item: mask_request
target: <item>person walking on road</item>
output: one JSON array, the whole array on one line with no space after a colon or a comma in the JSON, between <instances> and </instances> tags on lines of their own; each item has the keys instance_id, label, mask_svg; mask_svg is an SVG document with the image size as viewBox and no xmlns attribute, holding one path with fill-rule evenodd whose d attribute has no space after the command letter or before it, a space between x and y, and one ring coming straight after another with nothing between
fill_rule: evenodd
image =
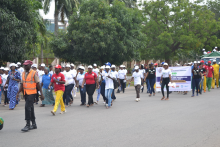
<instances>
[{"instance_id":1,"label":"person walking on road","mask_svg":"<svg viewBox=\"0 0 220 147\"><path fill-rule=\"evenodd\" d=\"M115 76L116 81L118 81L118 84L120 82L118 77L118 73L115 69L116 67L117 66L113 65L111 67L111 71L114 78ZM113 101L116 100L115 91L115 89L113 89L112 94L112 99Z\"/></svg>"},{"instance_id":2,"label":"person walking on road","mask_svg":"<svg viewBox=\"0 0 220 147\"><path fill-rule=\"evenodd\" d=\"M41 94L41 100L45 99L44 98L44 96L40 87L39 80L39 78L35 71L31 69L32 61L28 60L27 60L23 63L25 71L22 74L22 78L20 88L18 92L17 93L16 97L18 100L19 94L22 90L23 91L25 99L25 115L26 125L21 131L27 132L28 130L37 129L36 121L35 120L34 105L34 100L37 93L37 89L35 88L38 88ZM32 126L30 125L30 121L32 122Z\"/></svg>"},{"instance_id":3,"label":"person walking on road","mask_svg":"<svg viewBox=\"0 0 220 147\"><path fill-rule=\"evenodd\" d=\"M135 66L135 72L133 72L132 77L129 83L130 84L132 80L134 80L134 84L136 93L136 102L140 101L140 95L141 85L143 85L143 77L144 79L143 74L142 72L139 72L139 67L137 66Z\"/></svg>"},{"instance_id":4,"label":"person walking on road","mask_svg":"<svg viewBox=\"0 0 220 147\"><path fill-rule=\"evenodd\" d=\"M8 79L8 75L9 69L7 68L4 69L4 74L2 76L2 81L3 81L2 85L4 86L5 85L5 86L2 92L4 92L5 99L4 102L4 106L7 106L9 104L9 100L7 94L8 88L8 84L5 84L7 80Z\"/></svg>"},{"instance_id":5,"label":"person walking on road","mask_svg":"<svg viewBox=\"0 0 220 147\"><path fill-rule=\"evenodd\" d=\"M16 65L17 64L13 63L11 65L11 71L9 73L9 77L6 82L3 88L4 90L7 83L8 85L8 91L7 95L10 101L9 108L9 110L14 110L14 109L18 103L19 99L16 100L16 95L19 89L18 88L19 86L18 85L21 80L21 78L20 74L16 69L15 71Z\"/></svg>"},{"instance_id":6,"label":"person walking on road","mask_svg":"<svg viewBox=\"0 0 220 147\"><path fill-rule=\"evenodd\" d=\"M202 75L201 73L201 69L198 69L198 68L197 64L194 64L194 66L192 70L192 75L193 73L192 80L192 97L194 97L194 92L196 87L196 91L198 97L199 87L199 83L201 79Z\"/></svg>"},{"instance_id":7,"label":"person walking on road","mask_svg":"<svg viewBox=\"0 0 220 147\"><path fill-rule=\"evenodd\" d=\"M48 87L48 89L51 89L52 84L54 84L54 89L56 97L54 108L51 112L54 116L55 115L58 108L59 104L61 105L61 110L60 114L62 114L66 112L65 106L63 100L63 96L65 89L65 85L64 87L65 82L65 78L64 76L61 72L61 67L60 65L56 65L55 68L55 74L52 75L51 81Z\"/></svg>"},{"instance_id":8,"label":"person walking on road","mask_svg":"<svg viewBox=\"0 0 220 147\"><path fill-rule=\"evenodd\" d=\"M150 95L148 96L151 96L153 92L153 96L155 96L155 90L154 89L155 81L156 75L155 77L156 69L152 66L154 65L150 64L148 71L146 74L146 77L145 75L144 82L148 76L148 78L150 86Z\"/></svg>"},{"instance_id":9,"label":"person walking on road","mask_svg":"<svg viewBox=\"0 0 220 147\"><path fill-rule=\"evenodd\" d=\"M118 72L118 76L120 80L119 86L120 84L121 88L121 89L123 92L124 94L125 88L126 74L125 70L123 70L123 67L125 66L121 65L120 68L120 70Z\"/></svg>"},{"instance_id":10,"label":"person walking on road","mask_svg":"<svg viewBox=\"0 0 220 147\"><path fill-rule=\"evenodd\" d=\"M213 60L213 65L212 65L214 69L214 76L212 82L212 89L214 89L215 85L216 82L216 86L218 89L219 85L219 66L220 65L216 64L216 60Z\"/></svg>"},{"instance_id":11,"label":"person walking on road","mask_svg":"<svg viewBox=\"0 0 220 147\"><path fill-rule=\"evenodd\" d=\"M79 89L81 98L81 102L80 106L82 106L86 105L86 86L85 85L86 85L85 83L83 89L82 86L82 85L85 75L84 69L86 69L82 66L78 66L80 67L77 69L79 69L79 73L77 75L76 82L77 80L76 84L77 82L77 86Z\"/></svg>"},{"instance_id":12,"label":"person walking on road","mask_svg":"<svg viewBox=\"0 0 220 147\"><path fill-rule=\"evenodd\" d=\"M210 93L211 85L212 81L214 77L214 69L211 65L211 61L208 61L207 72L207 84L208 90Z\"/></svg>"},{"instance_id":13,"label":"person walking on road","mask_svg":"<svg viewBox=\"0 0 220 147\"><path fill-rule=\"evenodd\" d=\"M204 94L206 92L207 78L207 73L206 75L207 71L207 66L205 65L203 60L201 60L200 63L202 65L203 73L203 86Z\"/></svg>"},{"instance_id":14,"label":"person walking on road","mask_svg":"<svg viewBox=\"0 0 220 147\"><path fill-rule=\"evenodd\" d=\"M54 95L53 97L53 92L52 88L50 89L48 89L48 87L49 85L53 74L50 74L49 72L49 68L45 67L44 72L45 73L42 78L42 82L41 85L43 92L43 94L45 98L42 102L41 106L39 107L44 107L46 105L53 105L55 104Z\"/></svg>"},{"instance_id":15,"label":"person walking on road","mask_svg":"<svg viewBox=\"0 0 220 147\"><path fill-rule=\"evenodd\" d=\"M99 88L99 84L98 79L96 73L92 72L93 67L90 64L88 67L88 71L85 75L81 88L84 88L84 84L86 83L86 89L88 96L88 102L87 107L92 106L93 106L94 102L93 104L93 95L96 88L98 89Z\"/></svg>"},{"instance_id":16,"label":"person walking on road","mask_svg":"<svg viewBox=\"0 0 220 147\"><path fill-rule=\"evenodd\" d=\"M161 100L163 100L166 99L164 100L169 100L169 86L168 85L170 81L171 83L171 70L169 68L167 63L164 63L163 65L164 69L162 71L161 80L160 78L161 88L162 94L163 96ZM165 99L164 92L164 86L166 86L167 94L167 98Z\"/></svg>"}]
</instances>

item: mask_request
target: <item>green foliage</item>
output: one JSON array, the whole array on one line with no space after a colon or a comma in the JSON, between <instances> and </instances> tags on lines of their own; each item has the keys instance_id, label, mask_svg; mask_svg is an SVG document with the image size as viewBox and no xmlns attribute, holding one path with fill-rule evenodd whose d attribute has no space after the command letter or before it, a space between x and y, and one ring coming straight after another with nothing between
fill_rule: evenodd
<instances>
[{"instance_id":1,"label":"green foliage","mask_svg":"<svg viewBox=\"0 0 220 147\"><path fill-rule=\"evenodd\" d=\"M27 45L27 44L31 44L36 41L37 27L40 25L38 25L41 20L39 20L39 14L36 10L40 9L42 4L38 1L34 0L1 0L0 3L0 56L1 60L15 62L20 60L24 57L25 53L29 52Z\"/></svg>"},{"instance_id":2,"label":"green foliage","mask_svg":"<svg viewBox=\"0 0 220 147\"><path fill-rule=\"evenodd\" d=\"M214 34L219 30L219 23L215 19L215 15L205 6L198 5L196 2L192 3L188 1L182 0L175 1L171 0L158 0L154 1L144 2L144 8L143 12L146 17L145 26L143 30L147 35L148 39L146 43L147 43L147 48L144 50L142 50L142 58L147 57L157 59L164 59L168 60L172 58L177 53L178 49L182 49L186 51L193 50L196 52L201 52L201 50L206 43L206 47L208 50L212 46L218 42L217 38Z\"/></svg>"},{"instance_id":3,"label":"green foliage","mask_svg":"<svg viewBox=\"0 0 220 147\"><path fill-rule=\"evenodd\" d=\"M142 24L143 18L141 12L137 9L131 9L126 7L124 3L118 1L114 1L112 6L109 6L106 1L98 0L90 0L84 2L80 7L80 12L75 11L71 17L70 21L70 25L68 28L68 33L63 35L61 40L60 36L52 41L53 48L55 55L61 58L66 59L73 59L80 62L90 64L95 62L100 65L106 62L111 62L118 65L125 61L129 61L135 58L139 58L139 49L145 47L144 42L146 35L141 32L142 28ZM59 51L64 51L60 54Z\"/></svg>"}]
</instances>

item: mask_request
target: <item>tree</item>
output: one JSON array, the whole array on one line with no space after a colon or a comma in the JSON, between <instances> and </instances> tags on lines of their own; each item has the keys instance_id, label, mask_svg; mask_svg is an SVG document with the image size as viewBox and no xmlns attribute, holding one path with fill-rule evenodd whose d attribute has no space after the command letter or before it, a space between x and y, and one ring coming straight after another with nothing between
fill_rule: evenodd
<instances>
[{"instance_id":1,"label":"tree","mask_svg":"<svg viewBox=\"0 0 220 147\"><path fill-rule=\"evenodd\" d=\"M78 0L55 0L55 9L54 14L55 30L55 35L57 35L58 26L59 16L62 23L63 22L64 22L65 17L69 18L72 13L72 8L77 7L78 7L79 3ZM44 0L44 13L46 14L48 13L50 8L50 4L52 0Z\"/></svg>"},{"instance_id":2,"label":"tree","mask_svg":"<svg viewBox=\"0 0 220 147\"><path fill-rule=\"evenodd\" d=\"M1 60L14 62L19 61L24 58L25 53L29 52L28 45L26 44L31 44L36 40L37 28L40 21L38 17L39 13L35 10L37 10L41 8L41 4L39 1L33 0L1 0L0 3L0 56Z\"/></svg>"},{"instance_id":3,"label":"tree","mask_svg":"<svg viewBox=\"0 0 220 147\"><path fill-rule=\"evenodd\" d=\"M203 48L205 43L214 44L218 42L217 37L213 34L219 30L219 23L215 19L215 15L205 6L201 6L196 3L192 3L188 1L182 0L172 1L174 0L157 0L157 1L144 2L144 8L143 12L146 17L145 26L143 30L147 35L147 48L144 50L142 50L142 55L146 57L158 59L164 59L168 60L175 55L178 49L193 50L197 51Z\"/></svg>"},{"instance_id":4,"label":"tree","mask_svg":"<svg viewBox=\"0 0 220 147\"><path fill-rule=\"evenodd\" d=\"M77 61L88 64L94 63L98 63L100 65L106 62L111 62L118 65L125 61L129 61L139 56L138 52L140 48L144 47L144 43L143 41L147 36L141 32L142 28L142 24L143 18L141 12L137 9L131 9L126 7L124 3L118 1L114 1L112 6L109 6L106 1L98 0L90 0L84 2L80 7L79 12L75 10L70 20L70 25L68 28L68 32L63 39L58 38L52 41L54 46L58 41L63 42L54 47L53 48L55 55L61 58L66 59L71 58ZM64 54L59 53L58 51L65 52ZM67 45L64 43L66 41ZM66 54L68 54L68 58Z\"/></svg>"}]
</instances>

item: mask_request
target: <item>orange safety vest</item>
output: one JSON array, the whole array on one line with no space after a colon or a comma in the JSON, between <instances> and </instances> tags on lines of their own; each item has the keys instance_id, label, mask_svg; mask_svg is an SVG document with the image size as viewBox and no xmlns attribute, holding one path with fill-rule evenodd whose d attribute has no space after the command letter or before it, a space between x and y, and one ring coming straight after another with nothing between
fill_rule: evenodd
<instances>
[{"instance_id":1,"label":"orange safety vest","mask_svg":"<svg viewBox=\"0 0 220 147\"><path fill-rule=\"evenodd\" d=\"M25 72L23 72L22 77L23 84L24 94L30 95L35 94L37 94L36 86L36 82L34 80L34 76L36 72L37 71L31 70L27 76L26 80L25 77Z\"/></svg>"}]
</instances>

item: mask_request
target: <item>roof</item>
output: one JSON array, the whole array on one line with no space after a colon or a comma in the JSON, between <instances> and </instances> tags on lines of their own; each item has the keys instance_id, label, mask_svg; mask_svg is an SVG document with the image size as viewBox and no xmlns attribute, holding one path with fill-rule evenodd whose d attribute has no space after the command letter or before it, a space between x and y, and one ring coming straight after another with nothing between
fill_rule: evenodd
<instances>
[{"instance_id":1,"label":"roof","mask_svg":"<svg viewBox=\"0 0 220 147\"><path fill-rule=\"evenodd\" d=\"M207 57L220 57L220 52L214 52L201 56L202 58Z\"/></svg>"}]
</instances>

